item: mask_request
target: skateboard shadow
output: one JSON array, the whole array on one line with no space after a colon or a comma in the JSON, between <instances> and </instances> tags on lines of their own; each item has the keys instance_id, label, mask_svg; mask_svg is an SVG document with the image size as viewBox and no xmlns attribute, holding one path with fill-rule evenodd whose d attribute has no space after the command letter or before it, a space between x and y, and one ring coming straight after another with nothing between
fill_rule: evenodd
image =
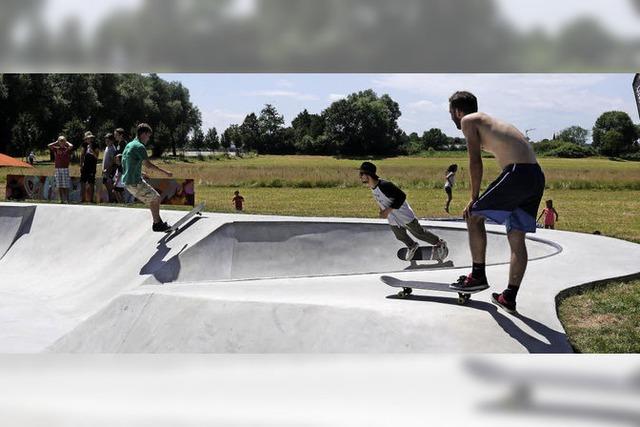
<instances>
[{"instance_id":1,"label":"skateboard shadow","mask_svg":"<svg viewBox=\"0 0 640 427\"><path fill-rule=\"evenodd\" d=\"M146 264L142 267L139 273L141 275L146 275L151 274L161 283L173 282L178 276L181 268L179 255L189 246L186 243L179 252L168 260L164 261L165 256L170 252L171 248L168 247L165 242L161 240L159 243L156 251Z\"/></svg>"},{"instance_id":2,"label":"skateboard shadow","mask_svg":"<svg viewBox=\"0 0 640 427\"><path fill-rule=\"evenodd\" d=\"M518 313L512 317L517 318L538 334L544 337L548 342L543 341L537 338L532 336L523 330L506 315L502 314L494 304L486 302L471 299L462 307L485 311L491 315L499 326L510 336L517 341L531 353L564 353L573 351L565 334L557 331L535 320ZM395 294L387 296L388 299L395 299L411 301L425 301L460 306L457 301L457 297L445 297L421 295L412 294L404 298L400 298Z\"/></svg>"},{"instance_id":3,"label":"skateboard shadow","mask_svg":"<svg viewBox=\"0 0 640 427\"><path fill-rule=\"evenodd\" d=\"M454 268L454 263L450 260L442 263L432 264L418 264L413 261L409 266L404 269L405 271L416 270L424 270L433 269L433 270L437 269Z\"/></svg>"}]
</instances>

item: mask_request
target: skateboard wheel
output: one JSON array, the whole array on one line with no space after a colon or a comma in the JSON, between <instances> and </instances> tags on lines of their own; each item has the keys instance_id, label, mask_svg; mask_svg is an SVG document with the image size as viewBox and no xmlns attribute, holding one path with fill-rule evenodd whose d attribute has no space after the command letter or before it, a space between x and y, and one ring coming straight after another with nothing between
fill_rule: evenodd
<instances>
[{"instance_id":1,"label":"skateboard wheel","mask_svg":"<svg viewBox=\"0 0 640 427\"><path fill-rule=\"evenodd\" d=\"M462 305L466 304L469 300L470 298L470 294L466 294L460 293L458 295L458 304Z\"/></svg>"}]
</instances>

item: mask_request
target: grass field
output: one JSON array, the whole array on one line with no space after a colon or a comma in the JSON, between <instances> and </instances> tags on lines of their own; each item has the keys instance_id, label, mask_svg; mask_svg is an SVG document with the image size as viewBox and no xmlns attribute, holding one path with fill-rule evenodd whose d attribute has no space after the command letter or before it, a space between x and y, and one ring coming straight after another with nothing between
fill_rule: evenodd
<instances>
[{"instance_id":1,"label":"grass field","mask_svg":"<svg viewBox=\"0 0 640 427\"><path fill-rule=\"evenodd\" d=\"M560 305L559 310L560 319L565 327L571 342L575 349L585 353L640 353L640 280L629 280L589 289L568 298Z\"/></svg>"},{"instance_id":2,"label":"grass field","mask_svg":"<svg viewBox=\"0 0 640 427\"><path fill-rule=\"evenodd\" d=\"M196 183L196 200L207 202L207 211L232 212L233 191L239 190L245 198L245 213L309 216L376 217L378 212L369 190L359 182L357 169L362 160L309 156L261 156L239 159L164 159L156 161L180 178L194 178ZM599 158L577 159L541 158L540 162L546 174L545 199L552 199L560 217L556 229L591 233L597 230L606 235L640 243L640 163ZM640 281L605 285L565 299L559 307L561 318L575 348L584 352L640 352ZM443 190L444 172L449 164L457 163L459 167L450 216L459 216L468 199L468 179L466 153L459 153L446 157L440 154L432 157L402 157L374 160L381 176L398 184L407 193L409 202L420 217L448 217L444 210L445 194ZM40 162L36 170L3 168L0 177L0 191L3 195L7 173L53 175L54 168L50 162ZM495 160L485 158L484 187L500 172ZM70 167L72 176L79 176L78 165Z\"/></svg>"}]
</instances>

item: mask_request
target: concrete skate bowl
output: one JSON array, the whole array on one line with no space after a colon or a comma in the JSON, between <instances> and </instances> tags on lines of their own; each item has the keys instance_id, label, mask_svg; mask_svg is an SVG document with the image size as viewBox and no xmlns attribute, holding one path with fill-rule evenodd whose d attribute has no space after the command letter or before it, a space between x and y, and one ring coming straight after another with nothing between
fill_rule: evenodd
<instances>
[{"instance_id":1,"label":"concrete skate bowl","mask_svg":"<svg viewBox=\"0 0 640 427\"><path fill-rule=\"evenodd\" d=\"M146 284L177 282L181 283L257 279L306 277L396 272L412 269L458 268L471 266L471 261L466 228L428 227L436 234L448 242L449 255L444 265L431 261L411 263L398 259L396 253L404 245L396 240L387 224L366 223L258 221L254 222L236 222L225 224L188 249L168 261L147 280ZM509 263L510 253L505 233L488 232L487 265ZM557 244L540 239L528 238L527 247L530 260L539 259L557 254L561 249Z\"/></svg>"},{"instance_id":2,"label":"concrete skate bowl","mask_svg":"<svg viewBox=\"0 0 640 427\"><path fill-rule=\"evenodd\" d=\"M36 208L35 206L0 206L0 260L6 254L14 243L23 235L29 233Z\"/></svg>"}]
</instances>

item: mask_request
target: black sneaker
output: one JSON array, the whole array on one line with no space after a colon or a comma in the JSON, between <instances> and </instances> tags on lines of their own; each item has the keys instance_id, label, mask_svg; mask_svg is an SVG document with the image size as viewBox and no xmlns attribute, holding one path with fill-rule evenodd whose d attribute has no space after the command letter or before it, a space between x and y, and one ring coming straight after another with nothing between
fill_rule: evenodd
<instances>
[{"instance_id":1,"label":"black sneaker","mask_svg":"<svg viewBox=\"0 0 640 427\"><path fill-rule=\"evenodd\" d=\"M470 273L468 276L460 276L457 282L450 284L449 288L455 290L464 292L465 291L480 291L489 288L489 285L485 278L482 280L474 279Z\"/></svg>"},{"instance_id":2,"label":"black sneaker","mask_svg":"<svg viewBox=\"0 0 640 427\"><path fill-rule=\"evenodd\" d=\"M511 314L516 314L516 301L511 302L507 301L502 293L492 293L492 302L502 308L506 311Z\"/></svg>"},{"instance_id":3,"label":"black sneaker","mask_svg":"<svg viewBox=\"0 0 640 427\"><path fill-rule=\"evenodd\" d=\"M161 222L157 223L154 223L152 227L152 230L155 232L165 232L169 230L170 228L170 226L165 222Z\"/></svg>"}]
</instances>

